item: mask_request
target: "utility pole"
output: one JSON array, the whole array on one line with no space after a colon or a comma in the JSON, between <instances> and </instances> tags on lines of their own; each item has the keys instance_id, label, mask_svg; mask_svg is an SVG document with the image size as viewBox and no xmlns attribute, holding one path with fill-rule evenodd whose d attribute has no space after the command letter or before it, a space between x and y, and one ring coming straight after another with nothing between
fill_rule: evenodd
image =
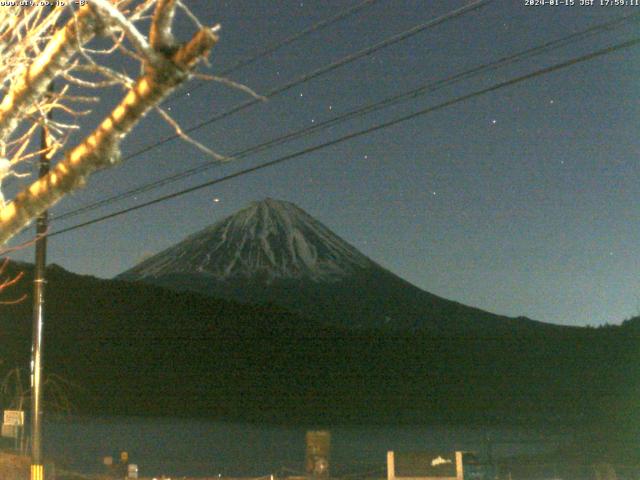
<instances>
[{"instance_id":1,"label":"utility pole","mask_svg":"<svg viewBox=\"0 0 640 480\"><path fill-rule=\"evenodd\" d=\"M42 357L46 275L46 256L48 221L48 211L44 211L37 219L36 229L33 310L31 377L31 470L30 480L44 480L44 468L42 458L42 447L41 443L42 431ZM48 174L50 167L50 147L48 127L45 120L41 130L39 169L39 179ZM49 97L53 93L54 85L52 81L48 87ZM51 119L53 110L49 110L45 119Z\"/></svg>"}]
</instances>

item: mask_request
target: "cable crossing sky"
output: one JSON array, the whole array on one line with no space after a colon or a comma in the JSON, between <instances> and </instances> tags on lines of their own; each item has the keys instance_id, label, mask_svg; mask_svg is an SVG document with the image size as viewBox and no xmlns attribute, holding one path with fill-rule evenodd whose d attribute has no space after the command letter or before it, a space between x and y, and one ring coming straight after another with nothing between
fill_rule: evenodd
<instances>
[{"instance_id":1,"label":"cable crossing sky","mask_svg":"<svg viewBox=\"0 0 640 480\"><path fill-rule=\"evenodd\" d=\"M310 153L366 135L425 115L468 100L544 75L621 50L637 46L640 42L640 37L608 47L562 62L535 71L473 92L392 120L372 126L315 146L307 148L262 164L239 171L232 174L166 195L128 208L62 229L52 232L48 236L53 237L122 215L136 210L167 201L174 198L221 183L298 158Z\"/></svg>"}]
</instances>

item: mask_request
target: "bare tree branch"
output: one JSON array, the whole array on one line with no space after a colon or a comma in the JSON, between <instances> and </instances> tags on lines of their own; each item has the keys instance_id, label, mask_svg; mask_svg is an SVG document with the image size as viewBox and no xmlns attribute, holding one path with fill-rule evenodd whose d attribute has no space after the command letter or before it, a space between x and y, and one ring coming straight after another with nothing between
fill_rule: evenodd
<instances>
[{"instance_id":1,"label":"bare tree branch","mask_svg":"<svg viewBox=\"0 0 640 480\"><path fill-rule=\"evenodd\" d=\"M159 60L146 68L144 75L140 77L119 104L103 122L81 143L66 154L65 159L58 163L49 174L34 182L29 188L17 195L13 201L0 210L0 245L4 243L21 230L34 218L53 205L66 194L84 185L87 179L94 171L108 167L118 162L120 142L150 109L154 108L164 98L181 83L185 81L198 61L205 57L217 41L217 27L199 30L193 38L174 53L157 51Z\"/></svg>"},{"instance_id":2,"label":"bare tree branch","mask_svg":"<svg viewBox=\"0 0 640 480\"><path fill-rule=\"evenodd\" d=\"M106 23L111 26L115 25L120 28L139 53L141 53L148 62L154 65L160 62L160 58L154 49L152 49L146 39L130 21L108 0L89 0L91 3L105 19Z\"/></svg>"},{"instance_id":3,"label":"bare tree branch","mask_svg":"<svg viewBox=\"0 0 640 480\"><path fill-rule=\"evenodd\" d=\"M0 283L0 293L7 289L9 287L16 284L22 279L24 275L24 271L22 271L12 277L7 278ZM16 304L21 302L25 300L28 295L24 294L17 299L5 300L0 301L0 304ZM0 266L0 276L4 274L7 267L9 263L9 259L5 258Z\"/></svg>"},{"instance_id":4,"label":"bare tree branch","mask_svg":"<svg viewBox=\"0 0 640 480\"><path fill-rule=\"evenodd\" d=\"M87 42L95 35L99 22L90 6L86 5L80 9L75 18L69 20L65 26L57 30L42 52L30 63L23 66L17 74L8 91L0 104L0 141L5 141L17 126L21 115L45 95L50 81L65 68L66 64L77 50L79 45Z\"/></svg>"},{"instance_id":5,"label":"bare tree branch","mask_svg":"<svg viewBox=\"0 0 640 480\"><path fill-rule=\"evenodd\" d=\"M160 115L169 125L173 127L177 135L183 140L193 145L204 153L219 161L231 161L232 158L224 156L214 151L196 140L183 131L183 130L180 126L166 111L159 107L155 107L156 110Z\"/></svg>"},{"instance_id":6,"label":"bare tree branch","mask_svg":"<svg viewBox=\"0 0 640 480\"><path fill-rule=\"evenodd\" d=\"M243 84L234 81L226 77L222 77L214 75L201 74L197 74L193 75L200 79L217 82L227 86L231 88L236 89L245 93L249 95L258 100L266 102L268 100L266 96L261 95L249 87Z\"/></svg>"},{"instance_id":7,"label":"bare tree branch","mask_svg":"<svg viewBox=\"0 0 640 480\"><path fill-rule=\"evenodd\" d=\"M175 12L176 4L176 0L157 0L156 6L153 17L149 36L152 47L157 50L165 51L174 47L175 43L171 29L172 22Z\"/></svg>"}]
</instances>

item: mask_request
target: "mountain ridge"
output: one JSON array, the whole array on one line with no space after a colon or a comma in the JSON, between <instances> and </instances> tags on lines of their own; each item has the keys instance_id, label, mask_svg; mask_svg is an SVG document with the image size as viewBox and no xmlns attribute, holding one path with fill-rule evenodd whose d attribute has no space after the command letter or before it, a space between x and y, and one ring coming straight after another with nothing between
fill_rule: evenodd
<instances>
[{"instance_id":1,"label":"mountain ridge","mask_svg":"<svg viewBox=\"0 0 640 480\"><path fill-rule=\"evenodd\" d=\"M420 289L371 260L303 210L289 202L268 198L250 205L179 242L115 277L120 280L145 282L180 291L193 291L215 297L231 299L245 303L272 303L304 315L343 327L413 330L425 329L437 332L453 331L470 333L486 330L505 332L513 328L535 328L542 325L552 328L564 328L522 317L514 318L495 314L446 299Z\"/></svg>"},{"instance_id":2,"label":"mountain ridge","mask_svg":"<svg viewBox=\"0 0 640 480\"><path fill-rule=\"evenodd\" d=\"M116 278L131 279L162 276L168 273L197 273L221 280L240 278L250 278L255 275L263 276L266 283L281 278L308 278L314 281L332 281L359 269L374 266L373 262L312 217L292 203L268 198L259 202L253 202L247 207L200 231L190 235L182 241L145 260Z\"/></svg>"},{"instance_id":3,"label":"mountain ridge","mask_svg":"<svg viewBox=\"0 0 640 480\"><path fill-rule=\"evenodd\" d=\"M245 305L188 292L178 292L139 282L118 281L74 274L52 265L47 270L45 335L47 372L56 374L83 388L74 393L74 402L81 413L136 415L178 415L288 424L372 424L499 423L599 422L638 425L637 394L638 322L601 329L582 328L483 330L473 335L447 330L397 331L341 328L292 313L274 305ZM31 301L3 306L0 318L1 371L17 366L28 366L32 323ZM12 290L4 292L3 299L17 298L31 290L34 269L29 264L10 265L7 276L23 271L25 276Z\"/></svg>"}]
</instances>

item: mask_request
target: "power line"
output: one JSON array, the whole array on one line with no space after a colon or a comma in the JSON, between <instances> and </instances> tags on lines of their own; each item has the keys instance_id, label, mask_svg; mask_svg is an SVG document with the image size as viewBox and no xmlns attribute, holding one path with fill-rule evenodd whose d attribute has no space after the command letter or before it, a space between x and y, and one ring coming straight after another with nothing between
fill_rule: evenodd
<instances>
[{"instance_id":1,"label":"power line","mask_svg":"<svg viewBox=\"0 0 640 480\"><path fill-rule=\"evenodd\" d=\"M495 0L477 0L469 4L395 35L357 52L342 58L273 89L261 96L268 99L281 94L295 87L333 71L345 65L414 36L425 30L439 25L486 6ZM225 111L189 128L184 129L184 133L190 133L248 108L264 100L254 98ZM177 133L167 137L124 157L123 161L131 159L181 137Z\"/></svg>"},{"instance_id":2,"label":"power line","mask_svg":"<svg viewBox=\"0 0 640 480\"><path fill-rule=\"evenodd\" d=\"M267 47L254 54L240 60L222 71L217 75L224 77L255 62L261 58L267 56L288 45L306 36L321 30L339 21L347 18L376 3L381 0L364 0L354 6L343 10L333 16L315 23L305 29ZM153 144L122 159L127 160L156 147ZM170 103L187 95L183 93L173 96L165 100L164 104ZM208 84L208 82L202 82L189 89L191 90L187 93L192 93L197 90ZM160 144L170 141L179 136L164 138ZM193 131L190 129L185 132Z\"/></svg>"},{"instance_id":3,"label":"power line","mask_svg":"<svg viewBox=\"0 0 640 480\"><path fill-rule=\"evenodd\" d=\"M357 52L297 78L274 89L265 94L263 98L271 98L282 93L354 61L413 36L425 30L439 25L486 6L495 0L477 0L465 6L449 12L427 22L420 24ZM190 133L212 123L232 115L262 101L258 99L252 99L224 112L216 115L194 126L184 129L184 133ZM129 160L180 137L177 133L165 138L123 157L122 161ZM102 170L95 173L104 172Z\"/></svg>"},{"instance_id":4,"label":"power line","mask_svg":"<svg viewBox=\"0 0 640 480\"><path fill-rule=\"evenodd\" d=\"M283 40L271 46L264 49L256 54L240 60L230 67L222 71L220 75L227 75L239 69L249 65L261 58L275 52L281 48L290 44L310 34L318 31L330 25L357 13L367 7L368 7L380 0L365 0L360 3L350 8L345 9L334 16L316 23L306 29Z\"/></svg>"},{"instance_id":5,"label":"power line","mask_svg":"<svg viewBox=\"0 0 640 480\"><path fill-rule=\"evenodd\" d=\"M535 71L494 85L415 112L338 138L279 158L259 165L255 166L188 188L106 215L69 227L53 232L47 236L54 236L78 229L143 208L159 203L217 184L298 158L307 154L360 137L422 116L442 109L498 90L539 76L544 75L605 55L640 44L640 37L621 43Z\"/></svg>"},{"instance_id":6,"label":"power line","mask_svg":"<svg viewBox=\"0 0 640 480\"><path fill-rule=\"evenodd\" d=\"M269 55L286 46L306 36L321 30L341 20L345 19L378 2L380 0L365 0L352 7L344 9L337 14L333 16L315 23L303 30L267 47L254 54L240 60L218 74L221 76L226 76L238 70L254 63L258 60ZM203 82L190 89L190 94L198 90L209 83ZM170 102L186 94L180 94L166 101Z\"/></svg>"},{"instance_id":7,"label":"power line","mask_svg":"<svg viewBox=\"0 0 640 480\"><path fill-rule=\"evenodd\" d=\"M623 23L630 21L637 21L640 17L640 12L616 18L611 21L596 25L575 33L514 54L509 55L492 62L475 67L455 75L417 88L406 92L388 97L378 102L364 106L323 122L293 132L237 152L231 155L230 160L238 160L291 140L307 136L350 119L359 117L399 103L434 91L480 74L488 72L539 54L546 53L574 42L594 35L603 30L609 30ZM55 217L56 220L66 219L101 207L169 184L207 170L225 163L220 161L211 161L206 163L134 188L67 212Z\"/></svg>"}]
</instances>

